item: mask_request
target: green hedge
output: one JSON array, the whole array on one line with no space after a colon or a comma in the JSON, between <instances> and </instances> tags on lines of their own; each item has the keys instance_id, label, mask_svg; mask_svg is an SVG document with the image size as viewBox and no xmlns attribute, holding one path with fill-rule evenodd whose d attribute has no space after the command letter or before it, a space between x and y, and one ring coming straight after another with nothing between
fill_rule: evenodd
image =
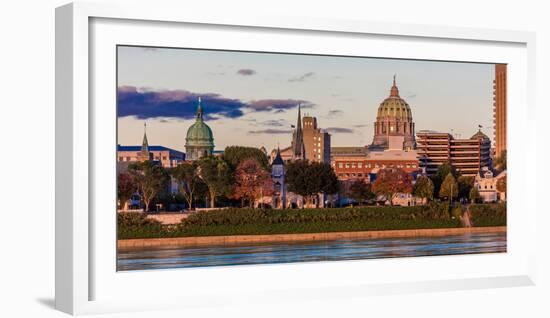
<instances>
[{"instance_id":1,"label":"green hedge","mask_svg":"<svg viewBox=\"0 0 550 318\"><path fill-rule=\"evenodd\" d=\"M493 204L478 204L470 206L470 212L471 220L474 226L478 227L489 226L504 226L507 224L506 205L505 203L497 203Z\"/></svg>"},{"instance_id":2,"label":"green hedge","mask_svg":"<svg viewBox=\"0 0 550 318\"><path fill-rule=\"evenodd\" d=\"M119 213L118 234L119 238L173 237L192 236L273 234L381 230L462 227L461 220L457 218L459 206L450 209L448 203L432 203L426 206L404 207L395 206L322 209L302 209L286 210L234 208L219 210L198 212L191 215L176 226L163 226L159 222L148 219L141 213ZM472 205L470 209L474 226L493 226L506 224L506 205L492 205Z\"/></svg>"}]
</instances>

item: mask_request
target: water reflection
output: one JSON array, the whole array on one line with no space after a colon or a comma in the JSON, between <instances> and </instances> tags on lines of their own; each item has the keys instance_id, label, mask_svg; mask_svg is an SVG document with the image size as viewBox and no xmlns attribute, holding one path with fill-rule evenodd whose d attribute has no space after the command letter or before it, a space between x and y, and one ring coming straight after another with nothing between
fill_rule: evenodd
<instances>
[{"instance_id":1,"label":"water reflection","mask_svg":"<svg viewBox=\"0 0 550 318\"><path fill-rule=\"evenodd\" d=\"M432 237L391 238L379 239L354 239L291 243L271 243L224 246L192 247L160 247L124 250L120 250L118 254L118 270L137 270L179 268L209 266L279 263L320 261L350 260L380 258L462 254L487 253L506 252L506 233L476 233L460 235Z\"/></svg>"}]
</instances>

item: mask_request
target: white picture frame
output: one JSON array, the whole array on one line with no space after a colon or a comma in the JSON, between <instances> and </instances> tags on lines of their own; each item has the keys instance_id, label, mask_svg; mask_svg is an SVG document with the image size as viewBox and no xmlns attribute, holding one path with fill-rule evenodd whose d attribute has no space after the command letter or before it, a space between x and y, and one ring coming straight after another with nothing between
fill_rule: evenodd
<instances>
[{"instance_id":1,"label":"white picture frame","mask_svg":"<svg viewBox=\"0 0 550 318\"><path fill-rule=\"evenodd\" d=\"M300 299L316 299L422 291L435 291L531 285L535 283L535 232L536 207L534 201L528 199L522 184L536 184L536 175L523 173L521 169L527 169L526 158L536 156L536 139L522 140L513 133L522 127L535 136L534 70L535 66L535 34L528 32L488 30L327 19L303 19L286 16L215 15L184 10L177 5L152 8L144 5L120 6L113 2L107 4L74 3L56 9L56 303L56 309L73 314L97 313L175 307L220 305L238 302L282 302ZM92 213L100 203L97 184L114 177L100 169L113 168L101 162L112 153L101 147L102 141L111 139L115 127L108 126L116 120L112 106L101 109L90 107L99 100L113 98L115 90L108 92L98 87L96 80L100 78L108 82L113 69L99 66L112 65L112 56L102 55L114 44L144 44L150 36L131 37L126 29L135 27L127 23L155 24L158 32L154 43L178 47L181 43L168 41L164 33L176 32L179 26L206 27L214 34L225 28L239 32L274 33L281 32L291 37L312 34L317 38L343 38L347 41L354 41L359 37L410 43L422 41L449 46L447 56L452 56L451 47L463 49L463 60L491 61L503 47L510 47L510 56L497 61L510 64L509 141L510 148L509 157L509 252L502 255L473 255L451 258L441 257L392 260L372 260L310 264L270 265L172 271L155 271L151 273L104 273L111 270L113 256L110 246L114 232L114 212L111 224L105 215L99 216ZM366 275L361 279L354 279L353 273L363 268L381 269L386 272L434 266L456 266L456 270L477 265L482 259L485 267L455 274L433 271L417 271L413 279L404 279L403 275ZM131 291L137 288L154 289L156 282L186 279L186 288L201 292L194 295L168 288L156 297L135 298ZM435 58L417 48L408 53L408 58ZM491 46L485 59L479 58L479 48L467 48L484 44ZM109 234L103 239L92 236L99 227ZM97 129L98 117L107 128L101 134ZM256 42L252 45L264 45L264 50L272 51L274 47ZM279 279L289 275L296 278L289 282ZM95 88L105 93L96 95L91 93ZM104 26L93 25L98 21L107 22ZM320 275L326 277L324 281L315 280ZM205 282L204 277L211 277L211 282ZM521 209L522 217L515 217ZM502 264L496 268L490 264Z\"/></svg>"}]
</instances>

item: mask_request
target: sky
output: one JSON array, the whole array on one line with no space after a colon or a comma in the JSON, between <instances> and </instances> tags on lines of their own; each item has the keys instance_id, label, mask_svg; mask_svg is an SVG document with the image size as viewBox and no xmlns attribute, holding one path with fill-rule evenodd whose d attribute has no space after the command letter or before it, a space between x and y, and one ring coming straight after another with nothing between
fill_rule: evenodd
<instances>
[{"instance_id":1,"label":"sky","mask_svg":"<svg viewBox=\"0 0 550 318\"><path fill-rule=\"evenodd\" d=\"M493 140L492 116L494 64L389 59L362 57L323 56L271 53L218 51L193 49L118 46L118 143L122 145L140 145L143 137L143 126L146 121L149 145L161 145L185 152L185 138L188 127L194 122L198 96L202 97L205 121L213 130L215 150L223 150L226 146L235 145L258 147L264 146L268 151L279 145L283 148L290 145L292 125L296 124L298 103L302 105L302 113L317 117L319 127L331 133L331 146L363 146L371 143L378 105L389 96L394 74L402 98L410 105L416 131L428 129L451 133L458 138L468 138L478 130L478 125L482 125L482 131Z\"/></svg>"}]
</instances>

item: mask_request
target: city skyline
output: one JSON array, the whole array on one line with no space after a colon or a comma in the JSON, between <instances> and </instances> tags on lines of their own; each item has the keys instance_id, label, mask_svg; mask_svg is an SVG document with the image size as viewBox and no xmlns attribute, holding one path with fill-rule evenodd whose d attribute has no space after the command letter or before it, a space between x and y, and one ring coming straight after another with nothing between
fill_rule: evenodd
<instances>
[{"instance_id":1,"label":"city skyline","mask_svg":"<svg viewBox=\"0 0 550 318\"><path fill-rule=\"evenodd\" d=\"M417 131L428 129L452 133L461 138L468 138L476 132L479 124L488 136L493 136L492 120L494 64L487 64L324 56L154 48L118 47L118 143L124 145L139 145L143 134L143 121L147 122L150 143L184 151L186 129L194 122L198 96L202 96L205 120L214 132L215 150L222 150L228 145L263 146L267 149L289 146L292 135L291 125L295 125L298 104L302 103L302 113L317 117L320 128L327 130L332 136L332 146L357 146L371 144L378 106L389 95L393 77L396 73L401 96L410 105Z\"/></svg>"}]
</instances>

